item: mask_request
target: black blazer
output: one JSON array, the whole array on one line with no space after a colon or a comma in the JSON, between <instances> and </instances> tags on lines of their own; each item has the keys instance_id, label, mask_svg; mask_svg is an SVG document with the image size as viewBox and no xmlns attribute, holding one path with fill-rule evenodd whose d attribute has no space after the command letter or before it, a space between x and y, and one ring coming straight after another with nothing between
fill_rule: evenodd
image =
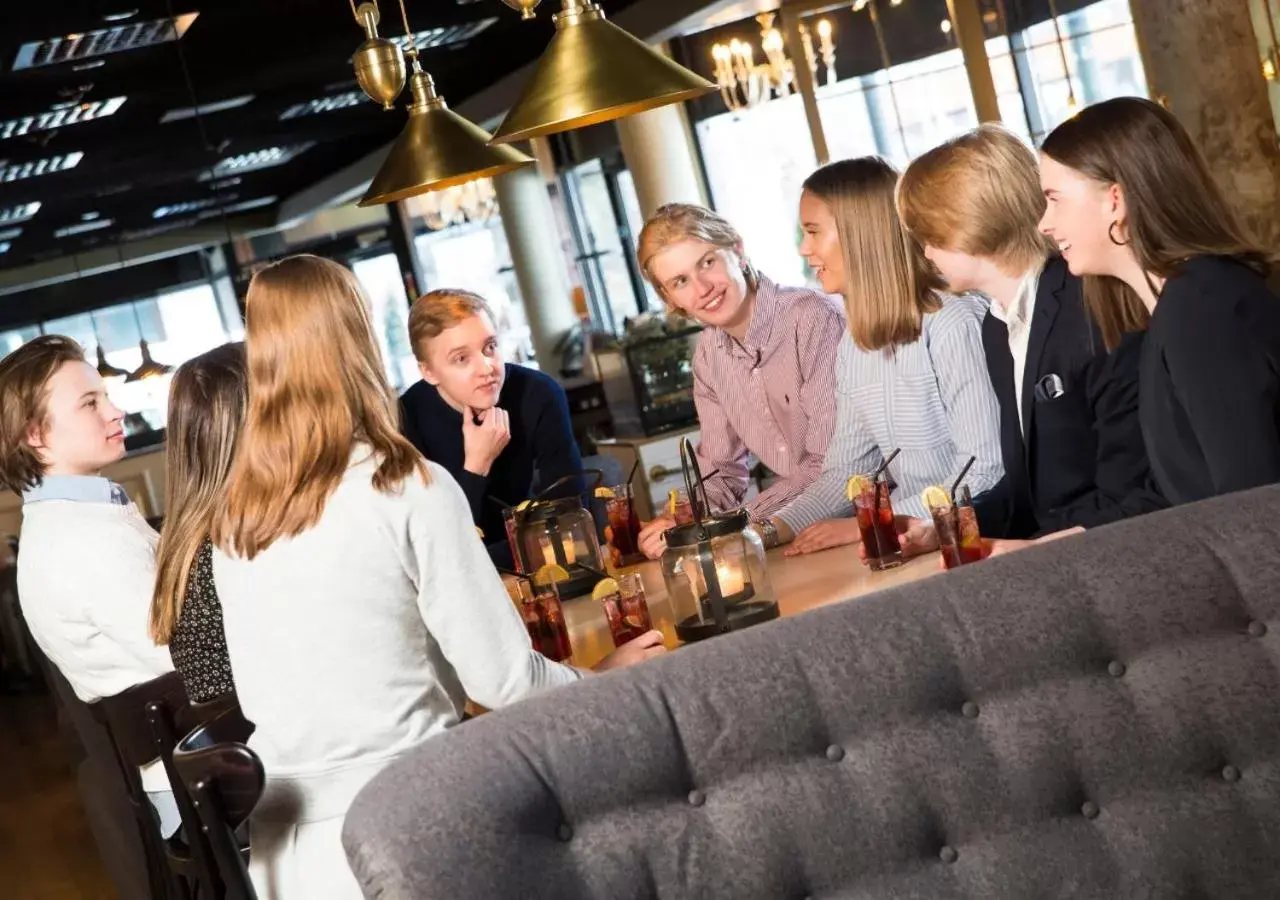
<instances>
[{"instance_id":1,"label":"black blazer","mask_svg":"<svg viewBox=\"0 0 1280 900\"><path fill-rule=\"evenodd\" d=\"M1164 286L1151 319L1141 367L1141 425L1156 482L1172 503L1183 503L1280 481L1280 302L1259 274L1231 258L1206 256L1190 259Z\"/></svg>"},{"instance_id":2,"label":"black blazer","mask_svg":"<svg viewBox=\"0 0 1280 900\"><path fill-rule=\"evenodd\" d=\"M1060 257L1050 258L1040 277L1030 327L1022 396L1026 439L1017 419L1013 365L1006 326L989 312L983 323L983 341L991 380L1001 407L1001 438L1006 477L976 504L981 532L988 537L1026 538L1075 526L1092 527L1162 508L1165 504L1152 486L1138 415L1138 380L1143 334L1128 334L1113 353L1107 354L1100 334L1088 316L1079 282Z\"/></svg>"}]
</instances>

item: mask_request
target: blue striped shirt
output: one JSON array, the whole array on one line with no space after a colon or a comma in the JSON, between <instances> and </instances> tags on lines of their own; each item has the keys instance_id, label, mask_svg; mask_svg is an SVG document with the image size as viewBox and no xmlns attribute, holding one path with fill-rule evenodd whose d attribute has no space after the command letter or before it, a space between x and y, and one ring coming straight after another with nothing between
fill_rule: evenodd
<instances>
[{"instance_id":1,"label":"blue striped shirt","mask_svg":"<svg viewBox=\"0 0 1280 900\"><path fill-rule=\"evenodd\" d=\"M829 446L822 475L804 493L776 514L796 533L819 520L851 516L852 507L846 496L846 481L851 475L874 472L894 448L902 449L888 470L898 486L891 497L896 514L930 518L919 495L931 483L950 487L971 455L977 457L965 480L974 496L994 487L1003 475L998 404L988 375L980 330L987 306L978 298L941 295L942 309L923 316L921 338L894 350L867 351L858 347L847 332L842 338L837 355L837 404L835 432Z\"/></svg>"}]
</instances>

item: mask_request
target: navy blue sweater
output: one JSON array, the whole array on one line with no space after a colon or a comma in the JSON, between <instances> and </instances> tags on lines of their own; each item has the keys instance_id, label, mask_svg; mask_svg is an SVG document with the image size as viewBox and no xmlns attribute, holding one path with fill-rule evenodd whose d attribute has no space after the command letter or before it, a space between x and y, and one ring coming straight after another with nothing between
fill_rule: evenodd
<instances>
[{"instance_id":1,"label":"navy blue sweater","mask_svg":"<svg viewBox=\"0 0 1280 900\"><path fill-rule=\"evenodd\" d=\"M530 498L536 470L539 488L546 487L565 475L581 475L582 461L572 431L566 393L554 379L539 371L508 363L498 405L509 413L511 440L494 462L487 477L464 470L465 455L461 414L442 399L437 388L421 380L400 397L402 432L426 458L446 468L458 482L470 502L474 523L481 528L492 558L498 565L512 565L501 509ZM584 491L580 477L555 495L568 496Z\"/></svg>"}]
</instances>

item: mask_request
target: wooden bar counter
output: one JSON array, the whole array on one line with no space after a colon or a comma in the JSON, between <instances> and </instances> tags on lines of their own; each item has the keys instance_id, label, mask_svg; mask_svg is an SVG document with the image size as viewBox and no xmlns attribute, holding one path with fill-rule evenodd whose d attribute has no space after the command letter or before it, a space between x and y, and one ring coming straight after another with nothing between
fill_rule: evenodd
<instances>
[{"instance_id":1,"label":"wooden bar counter","mask_svg":"<svg viewBox=\"0 0 1280 900\"><path fill-rule=\"evenodd\" d=\"M856 546L846 546L798 557L784 557L781 548L769 552L767 562L769 575L782 617L793 616L824 605L858 597L886 588L914 581L941 572L938 553L930 553L890 570L874 573L859 561ZM588 596L563 602L574 654L571 663L589 668L613 650L611 635L601 606ZM679 643L675 634L675 619L657 561L622 570L642 574L653 625L663 631L668 647L675 648Z\"/></svg>"}]
</instances>

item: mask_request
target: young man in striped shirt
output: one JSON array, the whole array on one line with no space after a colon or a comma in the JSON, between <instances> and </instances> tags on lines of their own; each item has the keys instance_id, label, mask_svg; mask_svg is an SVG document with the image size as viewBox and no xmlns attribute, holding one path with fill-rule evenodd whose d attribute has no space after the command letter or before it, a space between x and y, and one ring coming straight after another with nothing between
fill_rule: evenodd
<instances>
[{"instance_id":1,"label":"young man in striped shirt","mask_svg":"<svg viewBox=\"0 0 1280 900\"><path fill-rule=\"evenodd\" d=\"M772 544L770 516L805 491L821 473L835 422L835 357L846 324L838 302L811 289L781 287L756 271L744 253L741 236L728 221L702 206L672 203L659 209L641 232L638 254L642 271L668 305L705 326L694 355L694 394L700 425L699 464L704 472L716 472L706 483L708 499L715 510L741 507L748 487L747 454L753 454L780 477L745 507ZM663 515L641 531L641 548L653 559L664 550L663 533L676 523Z\"/></svg>"}]
</instances>

